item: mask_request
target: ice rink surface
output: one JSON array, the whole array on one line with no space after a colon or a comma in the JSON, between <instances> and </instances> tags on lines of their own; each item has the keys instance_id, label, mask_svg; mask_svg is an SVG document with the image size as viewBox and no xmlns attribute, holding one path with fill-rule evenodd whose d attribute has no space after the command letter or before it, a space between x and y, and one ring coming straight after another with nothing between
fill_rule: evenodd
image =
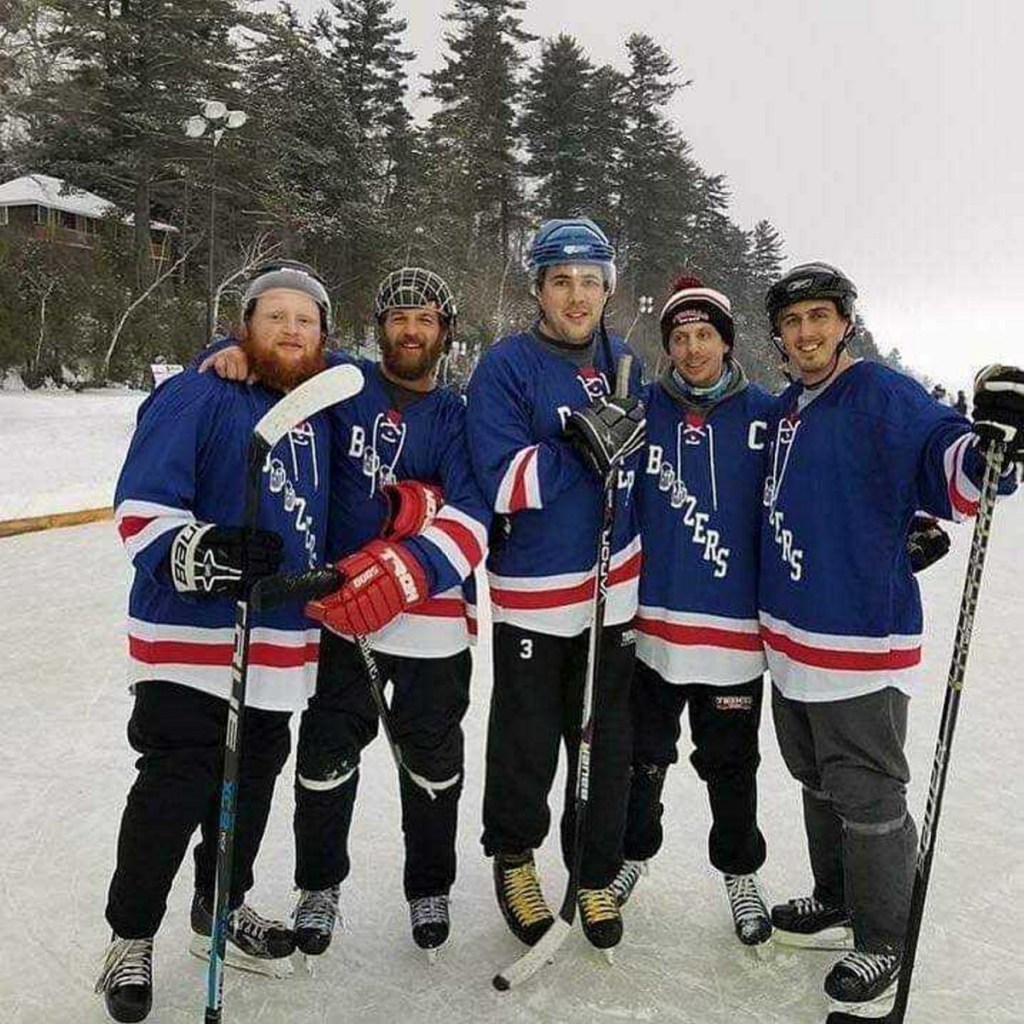
<instances>
[{"instance_id":1,"label":"ice rink surface","mask_svg":"<svg viewBox=\"0 0 1024 1024\"><path fill-rule=\"evenodd\" d=\"M552 964L519 989L501 995L490 987L491 975L521 951L500 917L479 843L484 732L490 688L487 645L477 648L472 708L467 719L468 765L460 828L460 874L453 893L453 939L433 968L412 945L401 887L401 843L396 776L381 738L365 754L352 838L353 870L342 891L343 930L313 976L300 970L281 982L231 971L225 983L224 1024L540 1022L684 1022L688 1024L813 1024L824 1020L827 1005L820 984L833 956L775 948L761 961L734 939L721 878L706 863L707 806L703 790L687 762L688 738L666 788L666 844L625 910L625 938L611 967L575 933ZM0 644L4 665L0 706L0 1023L104 1022L103 1001L91 992L109 933L102 918L119 817L134 770L124 731L131 706L124 680L122 625L129 571L112 523L99 524L0 540ZM1024 817L1020 805L1024 767L1024 500L1003 503L996 515L946 796L908 1021L1007 1024L1023 1020ZM951 555L922 576L928 634L920 695L913 701L908 749L914 776L910 804L921 820L971 529L958 527ZM810 891L797 785L784 772L767 715L762 725L761 818L770 854L761 876L770 903ZM192 864L186 859L156 942L154 1024L202 1021L206 965L186 954ZM281 777L251 901L263 912L284 917L292 908L291 762ZM565 879L553 840L538 855L548 900L557 906Z\"/></svg>"}]
</instances>

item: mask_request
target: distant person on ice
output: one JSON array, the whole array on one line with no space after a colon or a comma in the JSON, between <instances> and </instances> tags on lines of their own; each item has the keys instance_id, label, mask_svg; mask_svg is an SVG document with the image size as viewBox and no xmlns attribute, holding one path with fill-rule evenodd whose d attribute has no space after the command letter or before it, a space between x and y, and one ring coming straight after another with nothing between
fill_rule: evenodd
<instances>
[{"instance_id":1,"label":"distant person on ice","mask_svg":"<svg viewBox=\"0 0 1024 1024\"><path fill-rule=\"evenodd\" d=\"M767 425L773 397L749 381L733 354L735 331L729 298L693 277L678 280L660 316L662 342L671 364L644 393L649 446L636 485L643 549L637 629L637 660L632 692L633 754L623 866L613 886L623 904L662 843L662 790L669 766L677 761L681 714L687 708L694 748L690 761L707 787L712 816L708 847L710 861L723 875L737 934L742 943L756 946L771 937L771 925L756 874L766 858L766 844L758 825L756 775L760 759L758 741L765 659L757 623L757 573Z\"/></svg>"},{"instance_id":2,"label":"distant person on ice","mask_svg":"<svg viewBox=\"0 0 1024 1024\"><path fill-rule=\"evenodd\" d=\"M258 530L242 531L247 446L256 422L289 390L321 370L332 308L322 281L304 265L283 262L259 269L247 287L238 339L261 381L250 388L189 370L172 377L146 400L116 489L116 524L135 571L129 602L129 677L135 700L127 735L140 760L122 819L106 914L113 935L96 991L104 993L108 1012L116 1021L142 1021L152 1004L152 947L173 881L195 829L203 836L195 849L195 887L192 905L193 951L208 957L236 597L249 584L278 570L302 571L321 564L327 524L329 435L326 419L320 415L294 429L269 456L263 475ZM227 962L274 975L287 973L295 936L285 924L259 916L244 900L267 820L276 779L290 751L290 712L303 709L315 681L317 632L295 602L261 614L253 628L238 796L234 863L227 942Z\"/></svg>"},{"instance_id":3,"label":"distant person on ice","mask_svg":"<svg viewBox=\"0 0 1024 1024\"><path fill-rule=\"evenodd\" d=\"M795 267L770 288L766 300L770 329L796 381L780 398L768 432L770 444L761 541L760 622L773 682L773 713L780 750L792 775L802 784L804 813L814 885L812 894L772 908L776 941L815 948L850 950L830 969L823 986L838 1007L868 1015L886 1012L893 996L904 945L916 847L916 831L904 798L910 771L904 753L908 706L921 660L922 607L906 541L915 510L955 521L975 514L984 465L977 434L999 429L1009 441L1011 467L999 487L1004 494L1016 488L1012 461L1024 455L1024 371L1008 367L989 366L976 378L975 431L952 407L938 404L915 381L880 364L853 359L846 347L853 330L856 290L851 280L833 265L813 263Z\"/></svg>"}]
</instances>

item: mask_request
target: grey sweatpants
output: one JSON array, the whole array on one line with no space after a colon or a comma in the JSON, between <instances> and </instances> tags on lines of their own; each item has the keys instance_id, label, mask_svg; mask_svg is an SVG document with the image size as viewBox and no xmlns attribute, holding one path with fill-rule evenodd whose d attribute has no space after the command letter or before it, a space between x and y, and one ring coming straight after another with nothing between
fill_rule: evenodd
<instances>
[{"instance_id":1,"label":"grey sweatpants","mask_svg":"<svg viewBox=\"0 0 1024 1024\"><path fill-rule=\"evenodd\" d=\"M816 898L831 906L846 906L852 918L856 949L871 952L899 950L903 948L912 886L917 838L915 825L907 811L905 792L910 773L904 752L909 697L892 687L856 698L827 702L804 702L787 699L773 685L773 714L780 750L791 774L803 785L803 807Z\"/></svg>"}]
</instances>

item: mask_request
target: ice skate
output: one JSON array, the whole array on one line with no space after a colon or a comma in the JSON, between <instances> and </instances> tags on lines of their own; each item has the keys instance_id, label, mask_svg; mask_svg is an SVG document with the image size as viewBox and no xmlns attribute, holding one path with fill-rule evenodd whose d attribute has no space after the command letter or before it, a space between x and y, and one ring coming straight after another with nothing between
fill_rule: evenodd
<instances>
[{"instance_id":1,"label":"ice skate","mask_svg":"<svg viewBox=\"0 0 1024 1024\"><path fill-rule=\"evenodd\" d=\"M849 913L845 908L829 907L812 896L795 899L773 907L771 913L771 922L774 928L775 941L784 945L825 950L849 950L853 948L853 931Z\"/></svg>"},{"instance_id":2,"label":"ice skate","mask_svg":"<svg viewBox=\"0 0 1024 1024\"><path fill-rule=\"evenodd\" d=\"M544 898L537 874L532 852L528 851L521 854L497 854L494 858L494 880L496 896L501 910L510 929L519 940L529 946L533 946L552 925L554 917Z\"/></svg>"},{"instance_id":3,"label":"ice skate","mask_svg":"<svg viewBox=\"0 0 1024 1024\"><path fill-rule=\"evenodd\" d=\"M615 896L620 907L625 905L641 878L649 873L648 862L645 860L631 860L627 859L623 863L616 876L608 886Z\"/></svg>"},{"instance_id":4,"label":"ice skate","mask_svg":"<svg viewBox=\"0 0 1024 1024\"><path fill-rule=\"evenodd\" d=\"M824 981L824 990L832 1001L832 1010L844 1012L858 1017L875 1018L884 1017L894 1005L901 959L897 953L870 953L852 950L833 966Z\"/></svg>"},{"instance_id":5,"label":"ice skate","mask_svg":"<svg viewBox=\"0 0 1024 1024\"><path fill-rule=\"evenodd\" d=\"M324 954L330 946L334 929L339 926L338 909L340 886L335 885L323 890L300 890L299 897L293 913L295 947L307 957L315 957Z\"/></svg>"},{"instance_id":6,"label":"ice skate","mask_svg":"<svg viewBox=\"0 0 1024 1024\"><path fill-rule=\"evenodd\" d=\"M107 1011L113 1020L127 1024L143 1021L149 1014L152 1004L152 938L132 939L121 939L113 933L100 975L95 986L95 992L104 994Z\"/></svg>"},{"instance_id":7,"label":"ice skate","mask_svg":"<svg viewBox=\"0 0 1024 1024\"><path fill-rule=\"evenodd\" d=\"M772 921L759 887L759 883L756 873L742 875L725 874L724 879L733 919L736 934L742 944L752 947L762 947L772 936Z\"/></svg>"},{"instance_id":8,"label":"ice skate","mask_svg":"<svg viewBox=\"0 0 1024 1024\"><path fill-rule=\"evenodd\" d=\"M447 942L450 932L449 899L447 895L418 897L409 901L411 925L413 940L420 949L424 950L429 963L435 963L441 950Z\"/></svg>"},{"instance_id":9,"label":"ice skate","mask_svg":"<svg viewBox=\"0 0 1024 1024\"><path fill-rule=\"evenodd\" d=\"M614 962L614 948L622 940L623 926L619 901L610 886L602 889L580 889L577 896L581 921L586 939L596 948L602 951L610 964Z\"/></svg>"},{"instance_id":10,"label":"ice skate","mask_svg":"<svg viewBox=\"0 0 1024 1024\"><path fill-rule=\"evenodd\" d=\"M224 962L226 966L276 978L288 977L294 972L290 957L295 948L295 934L283 922L266 919L244 903L240 908L229 913ZM212 913L201 895L196 891L191 910L191 923L194 934L189 946L189 952L202 959L209 960Z\"/></svg>"}]
</instances>

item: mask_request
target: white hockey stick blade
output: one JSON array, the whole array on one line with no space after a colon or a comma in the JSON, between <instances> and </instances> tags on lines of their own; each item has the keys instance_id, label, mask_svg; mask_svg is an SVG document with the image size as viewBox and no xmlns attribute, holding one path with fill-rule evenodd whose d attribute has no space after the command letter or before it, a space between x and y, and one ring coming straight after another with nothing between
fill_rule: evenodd
<instances>
[{"instance_id":1,"label":"white hockey stick blade","mask_svg":"<svg viewBox=\"0 0 1024 1024\"><path fill-rule=\"evenodd\" d=\"M573 927L561 918L557 917L552 925L539 941L522 956L494 977L491 982L498 991L506 991L533 976L538 970L552 959L571 931Z\"/></svg>"},{"instance_id":2,"label":"white hockey stick blade","mask_svg":"<svg viewBox=\"0 0 1024 1024\"><path fill-rule=\"evenodd\" d=\"M351 398L360 393L364 385L364 376L356 365L344 364L323 371L310 378L279 400L257 423L254 432L269 448L273 448L293 427L332 405Z\"/></svg>"}]
</instances>

